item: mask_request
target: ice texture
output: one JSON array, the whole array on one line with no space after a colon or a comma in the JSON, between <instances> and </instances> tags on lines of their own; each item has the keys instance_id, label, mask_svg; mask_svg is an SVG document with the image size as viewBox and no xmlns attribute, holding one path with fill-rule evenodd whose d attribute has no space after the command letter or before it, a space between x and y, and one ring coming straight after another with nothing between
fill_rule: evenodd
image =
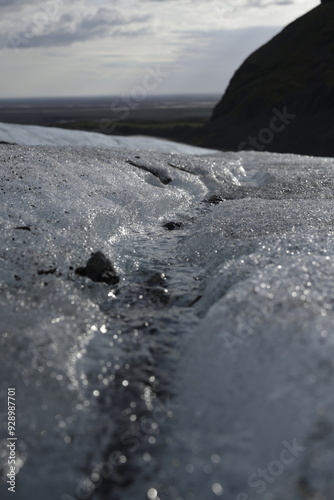
<instances>
[{"instance_id":1,"label":"ice texture","mask_svg":"<svg viewBox=\"0 0 334 500\"><path fill-rule=\"evenodd\" d=\"M227 500L301 500L309 498L332 500L334 488L332 468L334 462L333 261L333 164L332 159L250 152L197 155L167 153L136 149L71 146L7 146L1 146L0 277L1 328L0 333L1 402L5 409L7 387L16 387L18 422L16 499L171 500L208 500L221 497ZM109 286L75 274L75 268L85 266L92 253L102 251L114 266L121 283ZM11 498L6 486L6 420L1 419L3 478L1 498Z\"/></svg>"},{"instance_id":2,"label":"ice texture","mask_svg":"<svg viewBox=\"0 0 334 500\"><path fill-rule=\"evenodd\" d=\"M123 136L108 135L101 133L65 129L53 127L46 127L31 125L12 124L0 122L0 141L6 143L31 146L35 145L78 146L86 146L110 148L117 148L121 147L135 149L188 154L207 154L209 150L158 138L141 136L133 136L129 137Z\"/></svg>"}]
</instances>

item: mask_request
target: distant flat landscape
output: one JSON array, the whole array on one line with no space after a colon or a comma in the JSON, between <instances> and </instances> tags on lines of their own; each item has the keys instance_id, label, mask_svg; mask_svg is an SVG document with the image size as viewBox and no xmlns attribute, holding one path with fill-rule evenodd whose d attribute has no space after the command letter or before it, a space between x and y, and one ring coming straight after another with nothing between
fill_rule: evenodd
<instances>
[{"instance_id":1,"label":"distant flat landscape","mask_svg":"<svg viewBox=\"0 0 334 500\"><path fill-rule=\"evenodd\" d=\"M0 122L17 123L28 125L36 125L81 128L98 128L100 120L108 120L116 124L134 123L141 124L145 123L170 125L175 122L182 123L197 122L201 123L206 121L210 118L213 108L220 99L220 95L181 95L148 97L139 102L132 96L79 97L27 99L0 99Z\"/></svg>"}]
</instances>

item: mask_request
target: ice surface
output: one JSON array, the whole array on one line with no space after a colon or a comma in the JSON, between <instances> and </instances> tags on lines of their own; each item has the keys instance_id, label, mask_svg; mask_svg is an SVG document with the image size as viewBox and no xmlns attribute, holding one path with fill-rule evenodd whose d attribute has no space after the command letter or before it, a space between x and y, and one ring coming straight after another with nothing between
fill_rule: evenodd
<instances>
[{"instance_id":1,"label":"ice surface","mask_svg":"<svg viewBox=\"0 0 334 500\"><path fill-rule=\"evenodd\" d=\"M272 499L333 498L334 482L331 472L334 461L333 324L333 197L332 161L273 155L248 154L242 157L245 170L258 176L254 168L256 164L269 183L258 186L233 188L234 197L216 206L193 227L192 233L182 246L182 253L208 269L201 300L197 304L201 320L184 351L178 374L175 424L172 428L164 454L165 460L152 484L161 498L206 499L220 497L239 500L259 498ZM223 186L222 197L227 195Z\"/></svg>"},{"instance_id":2,"label":"ice surface","mask_svg":"<svg viewBox=\"0 0 334 500\"><path fill-rule=\"evenodd\" d=\"M0 142L5 142L13 144L30 146L37 145L80 146L88 146L110 148L117 148L121 147L126 148L174 153L191 154L207 154L209 150L158 138L139 136L133 136L129 137L105 135L101 133L71 130L59 128L28 125L10 124L0 122Z\"/></svg>"},{"instance_id":3,"label":"ice surface","mask_svg":"<svg viewBox=\"0 0 334 500\"><path fill-rule=\"evenodd\" d=\"M0 280L1 334L0 367L3 406L8 385L17 388L18 431L17 454L17 499L115 499L208 500L220 497L230 500L301 500L309 498L332 500L334 488L332 470L334 460L333 263L333 160L261 153L185 155L130 149L108 149L90 147L2 146L0 151L2 200L0 222ZM75 268L84 265L93 251L102 250L112 261L122 281L113 287L74 274ZM6 422L1 419L2 461L6 463ZM170 232L162 225L170 220L181 223ZM1 498L11 498L3 482Z\"/></svg>"}]
</instances>

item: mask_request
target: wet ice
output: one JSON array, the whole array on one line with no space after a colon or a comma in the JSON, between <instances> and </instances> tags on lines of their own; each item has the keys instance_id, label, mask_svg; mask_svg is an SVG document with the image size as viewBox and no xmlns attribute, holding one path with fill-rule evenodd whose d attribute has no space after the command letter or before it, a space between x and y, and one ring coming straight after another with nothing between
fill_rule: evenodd
<instances>
[{"instance_id":1,"label":"wet ice","mask_svg":"<svg viewBox=\"0 0 334 500\"><path fill-rule=\"evenodd\" d=\"M20 424L18 448L19 466L17 498L60 498L66 494L78 499L85 486L94 498L147 498L147 491L163 500L224 498L231 500L254 498L300 500L314 494L330 500L334 488L331 470L334 457L333 344L333 160L252 152L191 155L127 149L51 146L3 146L0 153L2 198L1 217L1 375L4 391L8 384L17 386ZM110 258L120 278L120 284L95 283L73 272L99 250ZM95 464L103 464L112 452L117 452L118 464L99 489ZM303 450L288 464L279 461L286 442L292 447L294 439ZM166 231L163 225L173 220L183 224L175 231ZM155 173L172 180L163 185ZM213 195L217 203L207 203Z\"/></svg>"}]
</instances>

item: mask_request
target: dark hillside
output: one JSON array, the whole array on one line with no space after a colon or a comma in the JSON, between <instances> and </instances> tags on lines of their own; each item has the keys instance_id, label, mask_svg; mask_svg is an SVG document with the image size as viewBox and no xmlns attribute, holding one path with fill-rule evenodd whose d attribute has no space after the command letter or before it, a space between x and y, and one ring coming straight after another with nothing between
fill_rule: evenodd
<instances>
[{"instance_id":1,"label":"dark hillside","mask_svg":"<svg viewBox=\"0 0 334 500\"><path fill-rule=\"evenodd\" d=\"M288 26L270 41L248 57L234 75L224 95L215 108L211 120L204 133L203 145L227 150L250 149L318 155L334 155L334 2L328 0Z\"/></svg>"}]
</instances>

